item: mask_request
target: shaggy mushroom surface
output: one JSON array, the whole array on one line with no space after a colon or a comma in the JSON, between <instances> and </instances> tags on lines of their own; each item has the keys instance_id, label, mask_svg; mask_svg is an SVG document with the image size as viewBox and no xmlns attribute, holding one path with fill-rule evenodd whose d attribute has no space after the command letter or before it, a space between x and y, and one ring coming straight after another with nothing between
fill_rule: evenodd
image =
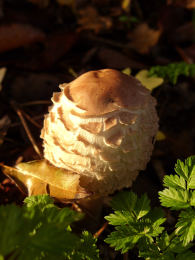
<instances>
[{"instance_id":1,"label":"shaggy mushroom surface","mask_svg":"<svg viewBox=\"0 0 195 260\"><path fill-rule=\"evenodd\" d=\"M130 187L138 174L140 170L144 170L150 158L153 148L154 138L158 129L158 119L155 107L156 102L147 89L143 87L139 81L132 76L128 76L118 71L110 69L105 69L96 71L90 71L80 76L70 83L60 85L61 92L55 93L52 98L53 104L45 118L41 136L43 138L44 154L45 158L53 165L70 170L80 175L80 185L84 187L89 191L95 194L104 195L109 194L124 187Z\"/></svg>"}]
</instances>

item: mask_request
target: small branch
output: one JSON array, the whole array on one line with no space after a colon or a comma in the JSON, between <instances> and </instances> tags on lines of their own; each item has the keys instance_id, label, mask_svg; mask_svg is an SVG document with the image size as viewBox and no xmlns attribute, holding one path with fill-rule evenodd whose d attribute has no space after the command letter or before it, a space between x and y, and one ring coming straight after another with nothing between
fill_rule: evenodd
<instances>
[{"instance_id":1,"label":"small branch","mask_svg":"<svg viewBox=\"0 0 195 260\"><path fill-rule=\"evenodd\" d=\"M101 234L107 227L108 226L108 222L105 222L101 228L93 235L94 238L98 238Z\"/></svg>"},{"instance_id":2,"label":"small branch","mask_svg":"<svg viewBox=\"0 0 195 260\"><path fill-rule=\"evenodd\" d=\"M17 107L16 103L12 101L11 104L14 109L19 117L23 126L30 141L33 146L33 147L35 151L39 156L41 159L42 157L42 156L40 151L30 131L23 115L21 110Z\"/></svg>"},{"instance_id":3,"label":"small branch","mask_svg":"<svg viewBox=\"0 0 195 260\"><path fill-rule=\"evenodd\" d=\"M23 115L34 125L38 128L42 128L42 126L36 122L33 118L29 116L26 112L22 111Z\"/></svg>"}]
</instances>

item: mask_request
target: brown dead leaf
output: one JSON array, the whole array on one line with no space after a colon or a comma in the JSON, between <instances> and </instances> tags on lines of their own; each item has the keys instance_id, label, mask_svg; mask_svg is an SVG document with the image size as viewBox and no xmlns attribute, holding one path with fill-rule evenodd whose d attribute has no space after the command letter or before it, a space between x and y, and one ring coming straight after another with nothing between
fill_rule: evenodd
<instances>
[{"instance_id":1,"label":"brown dead leaf","mask_svg":"<svg viewBox=\"0 0 195 260\"><path fill-rule=\"evenodd\" d=\"M44 40L45 36L45 34L41 31L28 24L11 24L7 25L4 25L0 26L0 53L11 50L17 48L29 45L36 42L40 42Z\"/></svg>"},{"instance_id":2,"label":"brown dead leaf","mask_svg":"<svg viewBox=\"0 0 195 260\"><path fill-rule=\"evenodd\" d=\"M47 194L59 201L64 202L71 200L81 199L89 196L90 194L83 188L79 184L79 180L80 176L77 174L64 169L58 168L49 164L44 160L38 160L36 161L32 161L25 163L21 163L16 166L16 168L11 167L1 164L0 165L5 175L15 182L15 183L21 191L29 196L36 195Z\"/></svg>"},{"instance_id":3,"label":"brown dead leaf","mask_svg":"<svg viewBox=\"0 0 195 260\"><path fill-rule=\"evenodd\" d=\"M176 5L186 8L190 9L195 8L195 0L167 0L167 4L170 5Z\"/></svg>"},{"instance_id":4,"label":"brown dead leaf","mask_svg":"<svg viewBox=\"0 0 195 260\"><path fill-rule=\"evenodd\" d=\"M131 33L130 35L131 43L128 45L131 47L141 54L147 54L150 50L150 48L156 45L158 41L162 31L161 29L154 30L156 29L152 29L145 23L141 23L143 24L139 24Z\"/></svg>"},{"instance_id":5,"label":"brown dead leaf","mask_svg":"<svg viewBox=\"0 0 195 260\"><path fill-rule=\"evenodd\" d=\"M87 30L91 30L95 32L95 33L99 33L101 30L110 29L112 25L112 21L110 17L100 16L98 12L95 8L91 6L87 6L86 8L79 11L80 17L78 20L78 24L80 25L79 30L80 31Z\"/></svg>"}]
</instances>

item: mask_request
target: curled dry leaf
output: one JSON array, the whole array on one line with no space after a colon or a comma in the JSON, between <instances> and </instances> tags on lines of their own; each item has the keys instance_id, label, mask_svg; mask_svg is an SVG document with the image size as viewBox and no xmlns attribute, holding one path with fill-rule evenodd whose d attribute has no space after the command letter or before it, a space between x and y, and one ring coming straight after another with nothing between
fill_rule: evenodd
<instances>
[{"instance_id":1,"label":"curled dry leaf","mask_svg":"<svg viewBox=\"0 0 195 260\"><path fill-rule=\"evenodd\" d=\"M49 164L46 160L36 160L38 161L33 161L25 163L21 163L16 166L16 168L11 167L1 164L0 165L2 168L4 174L14 181L20 190L29 196L34 195L47 194L59 201L64 202L84 198L90 195L86 190L79 185L79 180L80 176L77 174L67 170L58 168Z\"/></svg>"},{"instance_id":2,"label":"curled dry leaf","mask_svg":"<svg viewBox=\"0 0 195 260\"><path fill-rule=\"evenodd\" d=\"M79 31L86 30L91 30L95 32L95 33L99 33L103 28L103 30L111 28L112 24L112 22L110 18L109 17L101 16L98 13L96 9L91 6L86 7L86 8L79 11L80 15L80 17L78 20L78 21L79 26L80 24Z\"/></svg>"},{"instance_id":3,"label":"curled dry leaf","mask_svg":"<svg viewBox=\"0 0 195 260\"><path fill-rule=\"evenodd\" d=\"M0 26L0 53L11 50L17 48L29 45L30 44L43 41L45 37L45 34L41 31L28 24L10 24L8 25L4 25Z\"/></svg>"},{"instance_id":4,"label":"curled dry leaf","mask_svg":"<svg viewBox=\"0 0 195 260\"><path fill-rule=\"evenodd\" d=\"M129 45L131 47L141 54L146 54L149 52L150 48L156 45L158 41L162 31L161 29L154 30L156 29L152 29L145 23L141 23L143 24L140 24L131 32L130 37L131 41Z\"/></svg>"},{"instance_id":5,"label":"curled dry leaf","mask_svg":"<svg viewBox=\"0 0 195 260\"><path fill-rule=\"evenodd\" d=\"M148 74L148 70L142 70L138 72L135 77L142 83L142 85L151 91L155 88L161 85L163 82L164 81L163 78L157 77L149 77Z\"/></svg>"}]
</instances>

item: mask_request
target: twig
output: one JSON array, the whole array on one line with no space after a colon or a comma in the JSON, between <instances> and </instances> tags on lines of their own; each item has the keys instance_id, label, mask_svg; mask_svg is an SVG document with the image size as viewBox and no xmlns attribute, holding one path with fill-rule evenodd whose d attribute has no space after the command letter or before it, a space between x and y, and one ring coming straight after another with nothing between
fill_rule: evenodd
<instances>
[{"instance_id":1,"label":"twig","mask_svg":"<svg viewBox=\"0 0 195 260\"><path fill-rule=\"evenodd\" d=\"M106 228L108 226L108 222L105 222L101 228L93 235L94 238L98 238L101 234Z\"/></svg>"},{"instance_id":2,"label":"twig","mask_svg":"<svg viewBox=\"0 0 195 260\"><path fill-rule=\"evenodd\" d=\"M31 118L31 119L36 120L44 117L44 114L40 115L38 115ZM20 125L22 123L20 122L16 122L18 123L14 123L9 126L11 127L15 127Z\"/></svg>"},{"instance_id":3,"label":"twig","mask_svg":"<svg viewBox=\"0 0 195 260\"><path fill-rule=\"evenodd\" d=\"M42 128L42 126L36 122L33 118L29 116L26 112L22 111L23 115L34 125L38 128Z\"/></svg>"},{"instance_id":4,"label":"twig","mask_svg":"<svg viewBox=\"0 0 195 260\"><path fill-rule=\"evenodd\" d=\"M30 141L33 146L33 147L35 151L39 156L41 158L42 156L40 151L32 135L24 118L22 114L22 111L17 107L16 103L12 101L11 104L14 109L19 117L23 126Z\"/></svg>"},{"instance_id":5,"label":"twig","mask_svg":"<svg viewBox=\"0 0 195 260\"><path fill-rule=\"evenodd\" d=\"M186 63L191 64L193 63L193 60L189 57L188 57L183 49L177 46L175 46L175 47L177 51L181 57Z\"/></svg>"}]
</instances>

